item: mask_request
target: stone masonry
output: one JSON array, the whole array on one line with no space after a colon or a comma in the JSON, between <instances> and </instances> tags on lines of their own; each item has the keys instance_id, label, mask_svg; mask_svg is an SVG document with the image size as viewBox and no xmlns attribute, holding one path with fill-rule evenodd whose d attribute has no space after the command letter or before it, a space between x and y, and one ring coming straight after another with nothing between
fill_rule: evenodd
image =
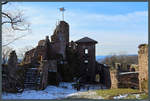
<instances>
[{"instance_id":1,"label":"stone masonry","mask_svg":"<svg viewBox=\"0 0 150 101\"><path fill-rule=\"evenodd\" d=\"M95 44L98 42L94 40L87 37L85 37L81 39L76 41L77 45L77 49L80 57L81 64L83 67L81 68L85 67L83 71L85 74L87 79L85 80L90 81L92 82L94 80L95 76L95 70L96 64L95 66L96 61L95 54Z\"/></svg>"},{"instance_id":2,"label":"stone masonry","mask_svg":"<svg viewBox=\"0 0 150 101\"><path fill-rule=\"evenodd\" d=\"M147 89L144 87L145 88L141 87L144 86L143 84L141 84L147 81L147 85L146 83L145 86L147 86L148 86L148 45L146 44L142 44L140 45L139 46L138 56L139 70L139 87L141 91L145 90L143 91L148 91L148 87Z\"/></svg>"}]
</instances>

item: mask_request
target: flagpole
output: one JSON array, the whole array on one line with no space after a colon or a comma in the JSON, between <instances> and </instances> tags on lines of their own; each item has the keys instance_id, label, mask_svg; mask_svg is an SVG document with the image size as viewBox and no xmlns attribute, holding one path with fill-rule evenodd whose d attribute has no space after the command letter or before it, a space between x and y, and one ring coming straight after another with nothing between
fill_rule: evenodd
<instances>
[{"instance_id":1,"label":"flagpole","mask_svg":"<svg viewBox=\"0 0 150 101\"><path fill-rule=\"evenodd\" d=\"M62 11L62 19L64 22L64 11Z\"/></svg>"},{"instance_id":2,"label":"flagpole","mask_svg":"<svg viewBox=\"0 0 150 101\"><path fill-rule=\"evenodd\" d=\"M60 8L61 13L62 11L62 19L64 22L64 12L65 10L63 6L62 8Z\"/></svg>"}]
</instances>

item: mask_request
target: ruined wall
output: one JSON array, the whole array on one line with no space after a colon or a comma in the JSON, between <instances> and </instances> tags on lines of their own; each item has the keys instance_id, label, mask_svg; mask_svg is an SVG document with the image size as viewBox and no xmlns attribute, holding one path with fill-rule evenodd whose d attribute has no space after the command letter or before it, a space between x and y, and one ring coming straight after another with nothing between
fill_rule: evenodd
<instances>
[{"instance_id":1,"label":"ruined wall","mask_svg":"<svg viewBox=\"0 0 150 101\"><path fill-rule=\"evenodd\" d=\"M34 62L40 61L42 55L42 58L44 58L46 51L45 47L43 46L37 46L37 47L25 53L25 58L24 56L23 63L26 64L33 63L34 65Z\"/></svg>"},{"instance_id":2,"label":"ruined wall","mask_svg":"<svg viewBox=\"0 0 150 101\"><path fill-rule=\"evenodd\" d=\"M118 81L117 74L117 70L112 70L110 71L111 81L111 88L113 89L114 88L118 88Z\"/></svg>"},{"instance_id":3,"label":"ruined wall","mask_svg":"<svg viewBox=\"0 0 150 101\"><path fill-rule=\"evenodd\" d=\"M118 78L118 88L131 88L138 89L139 87L139 82L138 77L139 73L137 72L122 72L124 73L119 73Z\"/></svg>"},{"instance_id":4,"label":"ruined wall","mask_svg":"<svg viewBox=\"0 0 150 101\"><path fill-rule=\"evenodd\" d=\"M33 63L34 64L37 62L43 60L41 59L46 60L48 60L54 58L55 58L55 52L54 54L55 50L53 50L52 44L50 42L48 37L47 35L45 40L41 40L38 42L38 46L37 46L29 51L26 52L25 55L23 62L25 64Z\"/></svg>"},{"instance_id":5,"label":"ruined wall","mask_svg":"<svg viewBox=\"0 0 150 101\"><path fill-rule=\"evenodd\" d=\"M111 88L111 81L110 74L109 67L104 67L102 70L104 77L103 81L104 79L104 83L107 88Z\"/></svg>"},{"instance_id":6,"label":"ruined wall","mask_svg":"<svg viewBox=\"0 0 150 101\"><path fill-rule=\"evenodd\" d=\"M111 79L111 88L131 88L138 89L139 87L139 81L138 77L139 73L137 72L121 72L120 74L118 70L112 70L110 71Z\"/></svg>"},{"instance_id":7,"label":"ruined wall","mask_svg":"<svg viewBox=\"0 0 150 101\"><path fill-rule=\"evenodd\" d=\"M56 54L61 54L65 60L66 57L66 51L65 53L66 49L66 43L62 42L53 42L52 44L52 48Z\"/></svg>"},{"instance_id":8,"label":"ruined wall","mask_svg":"<svg viewBox=\"0 0 150 101\"><path fill-rule=\"evenodd\" d=\"M41 63L40 67L41 71L40 76L41 74L41 85L40 89L45 89L46 88L48 83L47 84L48 80L48 70L49 64L47 60L43 60Z\"/></svg>"},{"instance_id":9,"label":"ruined wall","mask_svg":"<svg viewBox=\"0 0 150 101\"><path fill-rule=\"evenodd\" d=\"M62 37L64 40L63 41L67 42L69 44L69 24L66 22L64 21L60 21L59 24L56 26L56 29L54 31L53 35L51 36L51 40L52 42L60 41L61 39L60 37ZM61 35L61 36L60 36Z\"/></svg>"},{"instance_id":10,"label":"ruined wall","mask_svg":"<svg viewBox=\"0 0 150 101\"><path fill-rule=\"evenodd\" d=\"M43 60L41 63L40 68L39 68L41 72L41 85L40 89L45 89L46 88L48 84L52 84L57 85L58 84L58 80L56 79L58 79L57 74L57 61L55 60Z\"/></svg>"},{"instance_id":11,"label":"ruined wall","mask_svg":"<svg viewBox=\"0 0 150 101\"><path fill-rule=\"evenodd\" d=\"M95 67L96 70L95 71L96 75L99 74L99 83L100 83L106 86L108 89L111 88L111 78L110 67L99 63L97 61L96 63L96 69Z\"/></svg>"},{"instance_id":12,"label":"ruined wall","mask_svg":"<svg viewBox=\"0 0 150 101\"><path fill-rule=\"evenodd\" d=\"M148 92L148 45L146 44L143 44L139 45L138 57L139 71L139 87L141 91L143 90ZM145 81L145 85L144 83Z\"/></svg>"},{"instance_id":13,"label":"ruined wall","mask_svg":"<svg viewBox=\"0 0 150 101\"><path fill-rule=\"evenodd\" d=\"M62 55L65 60L66 56L66 52L65 54L66 48L66 46L69 46L69 24L64 21L60 21L55 30L54 31L53 35L51 37L51 41L53 44L53 46L52 46L56 53L61 54L62 54Z\"/></svg>"},{"instance_id":14,"label":"ruined wall","mask_svg":"<svg viewBox=\"0 0 150 101\"><path fill-rule=\"evenodd\" d=\"M31 59L35 56L34 55L35 48L31 50L26 52L24 57L23 62L25 64L31 63Z\"/></svg>"}]
</instances>

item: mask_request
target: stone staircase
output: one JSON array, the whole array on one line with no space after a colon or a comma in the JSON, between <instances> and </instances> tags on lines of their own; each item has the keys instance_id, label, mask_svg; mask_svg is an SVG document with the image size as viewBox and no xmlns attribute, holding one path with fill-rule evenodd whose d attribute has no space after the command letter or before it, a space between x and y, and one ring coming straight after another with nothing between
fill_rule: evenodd
<instances>
[{"instance_id":1,"label":"stone staircase","mask_svg":"<svg viewBox=\"0 0 150 101\"><path fill-rule=\"evenodd\" d=\"M36 89L38 81L40 81L38 77L38 69L36 68L30 68L26 69L24 84L24 87L27 88L32 89Z\"/></svg>"}]
</instances>

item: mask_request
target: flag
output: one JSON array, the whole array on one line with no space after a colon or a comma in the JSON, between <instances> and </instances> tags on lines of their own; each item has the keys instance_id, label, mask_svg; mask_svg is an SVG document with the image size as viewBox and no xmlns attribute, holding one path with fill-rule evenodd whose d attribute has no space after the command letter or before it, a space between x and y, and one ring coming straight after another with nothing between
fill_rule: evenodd
<instances>
[{"instance_id":1,"label":"flag","mask_svg":"<svg viewBox=\"0 0 150 101\"><path fill-rule=\"evenodd\" d=\"M65 11L64 7L60 8L59 7L60 11Z\"/></svg>"}]
</instances>

